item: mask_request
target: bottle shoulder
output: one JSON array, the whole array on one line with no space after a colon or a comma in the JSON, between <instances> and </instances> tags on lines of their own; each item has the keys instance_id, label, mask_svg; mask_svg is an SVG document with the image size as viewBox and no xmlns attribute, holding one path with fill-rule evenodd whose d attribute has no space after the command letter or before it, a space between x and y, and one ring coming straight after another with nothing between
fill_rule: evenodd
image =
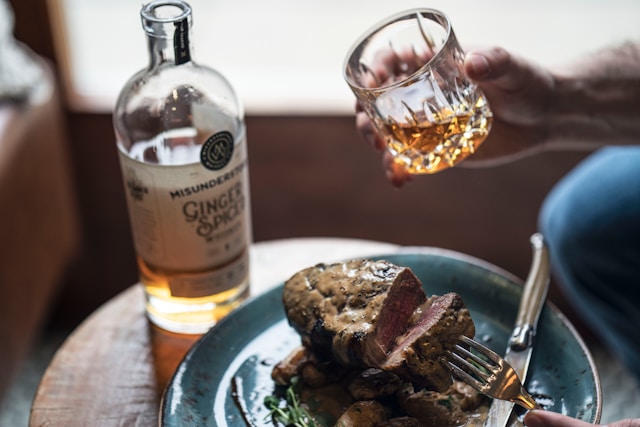
<instances>
[{"instance_id":1,"label":"bottle shoulder","mask_svg":"<svg viewBox=\"0 0 640 427\"><path fill-rule=\"evenodd\" d=\"M152 152L156 154L166 151L178 153L178 147L189 145L194 147L202 145L209 136L224 131L230 132L236 139L242 134L244 127L244 115L242 107L231 85L220 73L205 67L184 65L138 71L124 86L117 101L113 116L113 123L119 147L126 152L131 152L138 147L156 147L145 151L145 159Z\"/></svg>"},{"instance_id":2,"label":"bottle shoulder","mask_svg":"<svg viewBox=\"0 0 640 427\"><path fill-rule=\"evenodd\" d=\"M178 66L161 64L156 67L141 70L134 74L125 84L118 97L116 104L116 110L124 108L128 109L135 108L143 104L163 104L169 101L179 101L183 103L205 104L216 105L232 114L243 116L243 110L240 100L230 82L220 73L214 69L193 63L189 63Z\"/></svg>"}]
</instances>

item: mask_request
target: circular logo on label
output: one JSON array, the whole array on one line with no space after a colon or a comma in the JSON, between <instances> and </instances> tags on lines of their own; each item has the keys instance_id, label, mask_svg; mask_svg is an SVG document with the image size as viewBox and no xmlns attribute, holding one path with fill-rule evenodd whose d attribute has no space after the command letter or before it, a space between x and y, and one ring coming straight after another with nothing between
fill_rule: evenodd
<instances>
[{"instance_id":1,"label":"circular logo on label","mask_svg":"<svg viewBox=\"0 0 640 427\"><path fill-rule=\"evenodd\" d=\"M234 148L234 143L232 134L226 130L215 134L208 138L204 145L202 147L200 155L201 162L208 170L219 170L225 167L231 159Z\"/></svg>"}]
</instances>

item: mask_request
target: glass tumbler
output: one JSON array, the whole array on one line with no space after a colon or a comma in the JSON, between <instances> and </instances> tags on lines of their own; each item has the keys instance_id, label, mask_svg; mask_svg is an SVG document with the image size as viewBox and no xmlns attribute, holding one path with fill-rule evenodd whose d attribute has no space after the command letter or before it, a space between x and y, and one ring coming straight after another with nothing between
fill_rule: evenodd
<instances>
[{"instance_id":1,"label":"glass tumbler","mask_svg":"<svg viewBox=\"0 0 640 427\"><path fill-rule=\"evenodd\" d=\"M456 38L450 21L444 13L433 9L414 9L396 14L375 25L354 43L347 55L344 67L344 77L362 107L385 140L395 162L401 163L411 174L431 174L454 166L476 151L489 133L492 122L492 113L482 92L464 73L464 53Z\"/></svg>"}]
</instances>

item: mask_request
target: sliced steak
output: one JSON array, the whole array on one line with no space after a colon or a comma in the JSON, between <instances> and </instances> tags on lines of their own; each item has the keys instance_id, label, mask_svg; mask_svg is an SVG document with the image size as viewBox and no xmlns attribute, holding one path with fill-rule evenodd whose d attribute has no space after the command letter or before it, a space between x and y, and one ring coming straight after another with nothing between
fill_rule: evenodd
<instances>
[{"instance_id":1,"label":"sliced steak","mask_svg":"<svg viewBox=\"0 0 640 427\"><path fill-rule=\"evenodd\" d=\"M472 319L460 296L454 293L426 298L420 281L411 270L385 261L354 260L343 263L321 264L300 271L285 283L283 300L288 320L301 336L303 344L322 358L331 358L346 366L373 367L393 372L417 386L444 392L452 383L451 373L438 361L444 350L453 343L455 337L459 335L474 336L475 331Z\"/></svg>"},{"instance_id":2,"label":"sliced steak","mask_svg":"<svg viewBox=\"0 0 640 427\"><path fill-rule=\"evenodd\" d=\"M439 360L446 349L452 347L457 336L463 335L473 338L475 331L475 327L468 310L459 294L449 293L442 296L434 296L428 299L417 311L419 315L418 321L406 331L404 335L399 337L396 346L381 366L382 369L389 370L405 378L411 378L412 383L438 391L445 391L452 383L450 371Z\"/></svg>"},{"instance_id":3,"label":"sliced steak","mask_svg":"<svg viewBox=\"0 0 640 427\"><path fill-rule=\"evenodd\" d=\"M416 308L426 300L420 281L408 268L399 267L386 261L354 260L343 263L321 264L299 271L285 283L283 301L289 322L301 336L303 344L311 348L315 353L326 357L331 356L344 365L376 367L382 363L393 346L397 337L403 334Z\"/></svg>"},{"instance_id":4,"label":"sliced steak","mask_svg":"<svg viewBox=\"0 0 640 427\"><path fill-rule=\"evenodd\" d=\"M371 400L383 398L394 394L402 387L402 380L394 373L376 368L368 368L363 371L359 372L354 378L350 380L347 387L350 394L355 400Z\"/></svg>"}]
</instances>

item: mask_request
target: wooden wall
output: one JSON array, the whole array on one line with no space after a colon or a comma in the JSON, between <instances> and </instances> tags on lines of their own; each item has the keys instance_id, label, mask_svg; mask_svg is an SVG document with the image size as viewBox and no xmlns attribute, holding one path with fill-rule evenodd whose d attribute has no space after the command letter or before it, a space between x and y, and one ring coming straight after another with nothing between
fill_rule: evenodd
<instances>
[{"instance_id":1,"label":"wooden wall","mask_svg":"<svg viewBox=\"0 0 640 427\"><path fill-rule=\"evenodd\" d=\"M255 241L300 236L339 236L381 240L407 245L430 245L456 250L487 260L521 277L525 277L530 261L529 235L536 231L537 212L545 195L555 182L584 157L586 153L546 153L506 166L482 170L458 168L433 176L421 177L402 190L393 189L385 180L378 155L357 138L352 117L251 117L247 118L249 146L254 235ZM82 231L82 248L63 282L53 314L52 323L77 323L107 299L133 283L136 277L130 233L112 128L110 114L82 114L67 112L66 118L73 169L74 185L79 199ZM45 0L9 0L16 13L15 36L56 65L56 61ZM563 305L556 289L551 296Z\"/></svg>"},{"instance_id":2,"label":"wooden wall","mask_svg":"<svg viewBox=\"0 0 640 427\"><path fill-rule=\"evenodd\" d=\"M545 195L555 182L583 157L585 153L547 153L505 166L488 169L472 169L458 168L435 175L420 177L401 190L394 189L385 179L379 156L356 135L353 117L251 117L247 117L254 241L306 236L337 236L389 241L397 244L435 246L460 251L493 263L524 278L529 268L531 251L528 238L536 229L537 213ZM56 314L58 321L76 321L84 317L105 300L135 282L136 276L132 246L110 115L68 114L71 149L83 227L84 246L66 281L57 306Z\"/></svg>"}]
</instances>

